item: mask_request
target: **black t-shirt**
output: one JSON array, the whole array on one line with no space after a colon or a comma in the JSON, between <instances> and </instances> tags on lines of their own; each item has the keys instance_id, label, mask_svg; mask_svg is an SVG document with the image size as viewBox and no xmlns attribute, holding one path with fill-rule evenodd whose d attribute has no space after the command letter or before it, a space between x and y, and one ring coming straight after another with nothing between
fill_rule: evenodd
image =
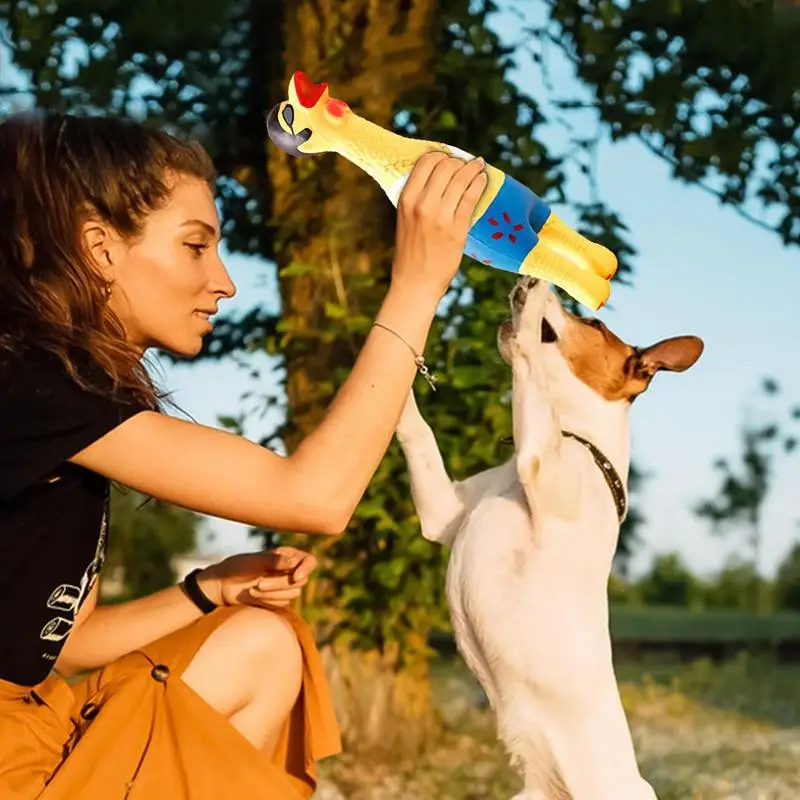
<instances>
[{"instance_id":1,"label":"black t-shirt","mask_svg":"<svg viewBox=\"0 0 800 800\"><path fill-rule=\"evenodd\" d=\"M70 376L56 355L30 349L21 354L0 354L0 678L28 687L46 679L72 628L79 608L93 587L105 558L110 485L105 477L68 462L69 458L145 407L129 399L117 399L85 390ZM98 380L102 375L85 360L80 372Z\"/></svg>"}]
</instances>

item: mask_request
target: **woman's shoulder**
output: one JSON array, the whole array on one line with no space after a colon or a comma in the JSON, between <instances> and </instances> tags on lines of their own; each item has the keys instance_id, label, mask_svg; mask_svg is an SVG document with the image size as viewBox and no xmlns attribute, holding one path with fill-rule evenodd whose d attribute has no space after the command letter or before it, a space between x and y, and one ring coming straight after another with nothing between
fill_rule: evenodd
<instances>
[{"instance_id":1,"label":"woman's shoulder","mask_svg":"<svg viewBox=\"0 0 800 800\"><path fill-rule=\"evenodd\" d=\"M120 410L156 410L130 389L117 387L113 379L87 350L56 352L51 348L38 345L24 344L12 350L0 349L0 412L8 418L17 412L35 414L39 409L46 413L57 413L64 418L76 413L83 415L87 413L116 416Z\"/></svg>"},{"instance_id":2,"label":"woman's shoulder","mask_svg":"<svg viewBox=\"0 0 800 800\"><path fill-rule=\"evenodd\" d=\"M61 358L55 353L46 348L36 345L20 344L13 347L0 349L0 387L5 390L28 385L33 382L38 383L44 378L49 378L55 381L60 382L70 378L69 371Z\"/></svg>"},{"instance_id":3,"label":"woman's shoulder","mask_svg":"<svg viewBox=\"0 0 800 800\"><path fill-rule=\"evenodd\" d=\"M45 371L51 371L59 374L64 371L56 355L44 348L33 345L15 343L0 348L0 385L4 388L13 388L13 381L17 381L32 373L39 374Z\"/></svg>"},{"instance_id":4,"label":"woman's shoulder","mask_svg":"<svg viewBox=\"0 0 800 800\"><path fill-rule=\"evenodd\" d=\"M86 394L112 394L112 380L85 354L63 356L47 348L37 345L23 344L12 349L0 349L0 407L4 404L3 400L17 404L43 395L55 398L76 398Z\"/></svg>"},{"instance_id":5,"label":"woman's shoulder","mask_svg":"<svg viewBox=\"0 0 800 800\"><path fill-rule=\"evenodd\" d=\"M75 377L72 363L66 364L58 353L42 347L27 346L0 353L0 502L10 502L22 491L36 482L120 423L129 413L108 394L88 390Z\"/></svg>"}]
</instances>

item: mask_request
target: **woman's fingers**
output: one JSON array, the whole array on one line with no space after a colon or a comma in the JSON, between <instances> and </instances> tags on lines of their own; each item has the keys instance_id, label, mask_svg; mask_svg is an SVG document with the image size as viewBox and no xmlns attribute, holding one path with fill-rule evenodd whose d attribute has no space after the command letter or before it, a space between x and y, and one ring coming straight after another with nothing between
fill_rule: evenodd
<instances>
[{"instance_id":1,"label":"woman's fingers","mask_svg":"<svg viewBox=\"0 0 800 800\"><path fill-rule=\"evenodd\" d=\"M296 551L293 548L283 547L266 551L261 554L263 564L262 568L265 572L269 571L282 572L288 572L294 569L300 563L303 553Z\"/></svg>"},{"instance_id":2,"label":"woman's fingers","mask_svg":"<svg viewBox=\"0 0 800 800\"><path fill-rule=\"evenodd\" d=\"M484 171L485 161L481 158L476 158L463 164L455 173L451 181L444 192L440 202L439 212L444 224L451 225L458 222L457 211L463 205L469 205L469 199L473 196L465 197L469 192L482 184L484 188L486 179ZM473 209L481 193L477 192L472 203ZM467 198L467 204L463 202Z\"/></svg>"},{"instance_id":3,"label":"woman's fingers","mask_svg":"<svg viewBox=\"0 0 800 800\"><path fill-rule=\"evenodd\" d=\"M474 175L466 190L460 197L453 218L457 228L469 231L473 213L481 198L488 184L488 176L486 172L482 171Z\"/></svg>"},{"instance_id":4,"label":"woman's fingers","mask_svg":"<svg viewBox=\"0 0 800 800\"><path fill-rule=\"evenodd\" d=\"M224 595L226 604L274 605L278 604L287 605L301 595L303 587L308 583L310 573L317 567L317 560L312 554L290 547L282 547L240 557L241 565L237 570L235 564L231 565L229 574L222 581L225 590Z\"/></svg>"},{"instance_id":5,"label":"woman's fingers","mask_svg":"<svg viewBox=\"0 0 800 800\"><path fill-rule=\"evenodd\" d=\"M260 591L251 587L250 592L251 596L258 599L271 601L276 600L291 600L295 599L301 595L302 587L279 590L265 591Z\"/></svg>"},{"instance_id":6,"label":"woman's fingers","mask_svg":"<svg viewBox=\"0 0 800 800\"><path fill-rule=\"evenodd\" d=\"M426 184L418 202L418 209L421 217L441 221L441 211L443 200L449 187L457 174L464 168L465 164L462 160L454 157L447 157L437 162Z\"/></svg>"},{"instance_id":7,"label":"woman's fingers","mask_svg":"<svg viewBox=\"0 0 800 800\"><path fill-rule=\"evenodd\" d=\"M269 576L263 577L253 582L252 589L263 592L272 591L278 591L305 585L307 581L294 581L292 575L279 575L275 576Z\"/></svg>"},{"instance_id":8,"label":"woman's fingers","mask_svg":"<svg viewBox=\"0 0 800 800\"><path fill-rule=\"evenodd\" d=\"M448 158L446 153L439 151L430 151L418 159L403 189L398 202L398 208L404 212L409 209L415 212L420 199L437 165Z\"/></svg>"},{"instance_id":9,"label":"woman's fingers","mask_svg":"<svg viewBox=\"0 0 800 800\"><path fill-rule=\"evenodd\" d=\"M296 582L307 581L309 575L315 570L318 565L318 562L315 556L309 553L303 553L300 562L292 574L292 579Z\"/></svg>"},{"instance_id":10,"label":"woman's fingers","mask_svg":"<svg viewBox=\"0 0 800 800\"><path fill-rule=\"evenodd\" d=\"M284 607L289 605L295 600L301 596L302 588L300 585L287 589L267 591L260 591L252 586L243 599L244 604L267 608L272 607Z\"/></svg>"},{"instance_id":11,"label":"woman's fingers","mask_svg":"<svg viewBox=\"0 0 800 800\"><path fill-rule=\"evenodd\" d=\"M292 573L297 581L304 580L317 566L317 559L311 554L293 547L283 546L266 552L265 556L267 569L279 572Z\"/></svg>"}]
</instances>

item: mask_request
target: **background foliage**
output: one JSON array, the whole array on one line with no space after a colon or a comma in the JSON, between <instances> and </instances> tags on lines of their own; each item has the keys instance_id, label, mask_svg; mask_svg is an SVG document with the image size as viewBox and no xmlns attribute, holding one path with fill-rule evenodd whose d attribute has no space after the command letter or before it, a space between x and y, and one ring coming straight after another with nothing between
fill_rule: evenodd
<instances>
[{"instance_id":1,"label":"background foliage","mask_svg":"<svg viewBox=\"0 0 800 800\"><path fill-rule=\"evenodd\" d=\"M107 558L107 569L113 571L119 570L122 576L124 595L128 597L144 596L174 584L177 578L174 567L174 557L191 552L196 547L198 530L202 521L200 517L190 512L143 496L135 492L114 488L112 495L111 517Z\"/></svg>"}]
</instances>

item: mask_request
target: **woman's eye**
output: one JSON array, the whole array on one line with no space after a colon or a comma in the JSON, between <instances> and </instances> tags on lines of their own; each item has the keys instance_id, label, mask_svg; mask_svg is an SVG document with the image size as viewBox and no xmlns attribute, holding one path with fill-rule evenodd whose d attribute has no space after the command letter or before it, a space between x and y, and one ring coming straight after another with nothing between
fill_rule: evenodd
<instances>
[{"instance_id":1,"label":"woman's eye","mask_svg":"<svg viewBox=\"0 0 800 800\"><path fill-rule=\"evenodd\" d=\"M206 250L208 249L209 245L207 244L193 244L187 243L184 245L193 251L197 257L201 257Z\"/></svg>"}]
</instances>

